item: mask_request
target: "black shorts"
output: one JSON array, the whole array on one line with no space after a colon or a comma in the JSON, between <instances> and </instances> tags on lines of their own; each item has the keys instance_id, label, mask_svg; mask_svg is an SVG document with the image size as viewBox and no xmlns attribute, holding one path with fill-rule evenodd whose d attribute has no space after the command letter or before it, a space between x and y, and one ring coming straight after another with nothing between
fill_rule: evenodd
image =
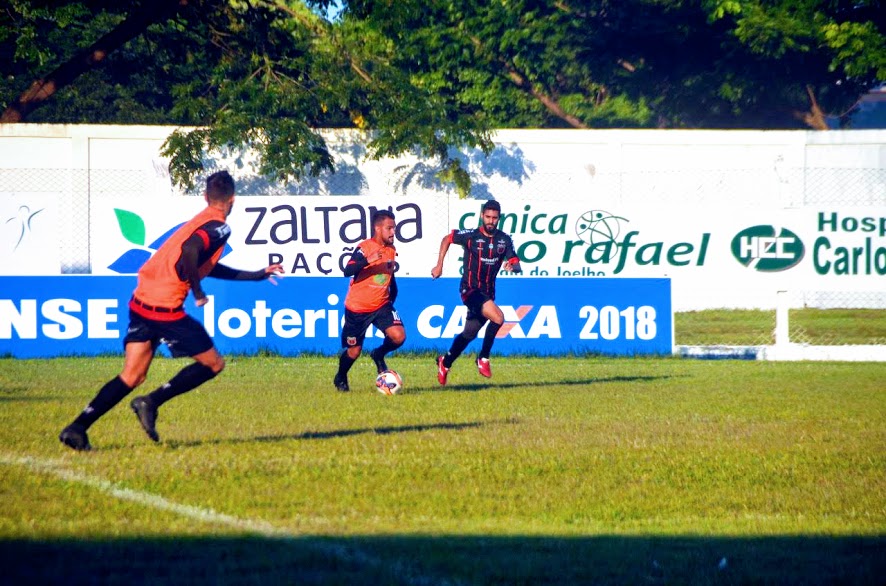
<instances>
[{"instance_id":1,"label":"black shorts","mask_svg":"<svg viewBox=\"0 0 886 586\"><path fill-rule=\"evenodd\" d=\"M129 326L123 342L124 347L131 342L151 342L154 351L161 343L166 344L173 357L191 357L209 350L214 347L212 340L201 323L187 315L180 319L172 321L157 321L146 318L130 310L129 315Z\"/></svg>"},{"instance_id":2,"label":"black shorts","mask_svg":"<svg viewBox=\"0 0 886 586\"><path fill-rule=\"evenodd\" d=\"M494 300L494 296L490 296L480 289L466 289L461 291L461 296L463 303L468 309L466 320L476 319L484 322L488 318L484 318L482 309L484 304L490 300Z\"/></svg>"},{"instance_id":3,"label":"black shorts","mask_svg":"<svg viewBox=\"0 0 886 586\"><path fill-rule=\"evenodd\" d=\"M388 303L376 311L364 313L358 313L345 309L345 318L341 336L342 347L362 346L368 326L372 325L383 332L391 326L402 326L402 321L392 304Z\"/></svg>"}]
</instances>

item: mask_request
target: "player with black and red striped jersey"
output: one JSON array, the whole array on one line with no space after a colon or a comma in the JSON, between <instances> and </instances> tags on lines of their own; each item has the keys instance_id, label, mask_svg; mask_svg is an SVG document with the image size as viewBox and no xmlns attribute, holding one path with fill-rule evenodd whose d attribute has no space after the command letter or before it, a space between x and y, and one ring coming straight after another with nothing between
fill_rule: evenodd
<instances>
[{"instance_id":1,"label":"player with black and red striped jersey","mask_svg":"<svg viewBox=\"0 0 886 586\"><path fill-rule=\"evenodd\" d=\"M445 386L449 371L453 363L462 353L471 341L475 339L484 325L489 322L477 360L478 373L487 378L492 376L489 358L496 335L504 323L503 313L495 302L495 287L496 279L501 268L519 274L522 270L511 237L497 228L501 211L500 204L494 200L489 200L481 207L481 225L477 228L457 231L453 230L442 239L436 266L431 271L432 278L437 279L442 273L444 259L452 243L464 247L462 278L460 284L460 295L467 308L467 314L464 330L456 336L447 354L436 358L438 383Z\"/></svg>"},{"instance_id":2,"label":"player with black and red striped jersey","mask_svg":"<svg viewBox=\"0 0 886 586\"><path fill-rule=\"evenodd\" d=\"M174 357L191 357L195 361L184 368L169 381L148 395L135 397L130 404L144 430L152 441L160 441L155 428L158 408L168 400L191 390L213 378L223 370L225 363L202 324L184 312L183 304L190 290L198 307L205 305L208 301L200 282L206 276L229 280L264 280L283 273L283 267L277 263L256 271L243 271L227 267L218 263L231 232L226 220L233 207L235 187L233 179L227 171L220 171L207 177L205 196L207 207L175 231L139 270L137 286L129 303L129 327L123 341L125 360L122 372L104 386L76 419L61 432L59 441L75 450L91 450L86 430L134 389L144 382L159 343L165 343Z\"/></svg>"}]
</instances>

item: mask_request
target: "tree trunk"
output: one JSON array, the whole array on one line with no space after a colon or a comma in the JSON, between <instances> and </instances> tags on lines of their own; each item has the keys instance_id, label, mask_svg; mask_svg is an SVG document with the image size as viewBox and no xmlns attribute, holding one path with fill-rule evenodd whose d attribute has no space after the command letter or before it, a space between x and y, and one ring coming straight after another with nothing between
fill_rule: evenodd
<instances>
[{"instance_id":1,"label":"tree trunk","mask_svg":"<svg viewBox=\"0 0 886 586\"><path fill-rule=\"evenodd\" d=\"M813 91L812 87L807 85L806 90L810 100L810 107L808 111L804 112L798 112L794 115L805 123L809 127L816 130L829 130L825 114L818 103Z\"/></svg>"},{"instance_id":2,"label":"tree trunk","mask_svg":"<svg viewBox=\"0 0 886 586\"><path fill-rule=\"evenodd\" d=\"M15 102L9 105L0 118L1 123L12 123L24 121L30 113L40 106L60 89L69 85L78 77L90 69L99 65L110 53L144 32L149 26L172 16L187 4L187 0L150 0L136 7L122 23L102 37L91 46L68 60L46 76L33 82L29 88L19 96Z\"/></svg>"}]
</instances>

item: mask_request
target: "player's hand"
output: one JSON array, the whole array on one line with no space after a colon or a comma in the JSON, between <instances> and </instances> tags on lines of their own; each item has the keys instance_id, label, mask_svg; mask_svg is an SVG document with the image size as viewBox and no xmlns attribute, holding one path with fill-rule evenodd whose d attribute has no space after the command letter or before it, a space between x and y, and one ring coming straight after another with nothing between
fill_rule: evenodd
<instances>
[{"instance_id":1,"label":"player's hand","mask_svg":"<svg viewBox=\"0 0 886 586\"><path fill-rule=\"evenodd\" d=\"M269 281L274 285L276 285L277 281L275 277L282 277L285 272L281 264L275 263L265 268L265 272Z\"/></svg>"},{"instance_id":2,"label":"player's hand","mask_svg":"<svg viewBox=\"0 0 886 586\"><path fill-rule=\"evenodd\" d=\"M197 307L201 307L207 304L208 302L208 297L201 297L203 298L195 299L195 304Z\"/></svg>"},{"instance_id":3,"label":"player's hand","mask_svg":"<svg viewBox=\"0 0 886 586\"><path fill-rule=\"evenodd\" d=\"M438 266L436 266L432 269L431 273L432 279L436 279L440 277L442 273L442 267Z\"/></svg>"}]
</instances>

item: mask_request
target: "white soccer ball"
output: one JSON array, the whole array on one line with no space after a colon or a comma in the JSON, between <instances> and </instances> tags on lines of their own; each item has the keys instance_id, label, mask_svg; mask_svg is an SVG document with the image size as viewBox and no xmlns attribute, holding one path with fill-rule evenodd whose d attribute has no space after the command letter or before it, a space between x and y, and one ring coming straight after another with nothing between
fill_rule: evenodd
<instances>
[{"instance_id":1,"label":"white soccer ball","mask_svg":"<svg viewBox=\"0 0 886 586\"><path fill-rule=\"evenodd\" d=\"M376 380L376 387L379 392L386 395L393 395L399 393L403 387L403 381L400 375L395 370L387 370L378 374Z\"/></svg>"}]
</instances>

